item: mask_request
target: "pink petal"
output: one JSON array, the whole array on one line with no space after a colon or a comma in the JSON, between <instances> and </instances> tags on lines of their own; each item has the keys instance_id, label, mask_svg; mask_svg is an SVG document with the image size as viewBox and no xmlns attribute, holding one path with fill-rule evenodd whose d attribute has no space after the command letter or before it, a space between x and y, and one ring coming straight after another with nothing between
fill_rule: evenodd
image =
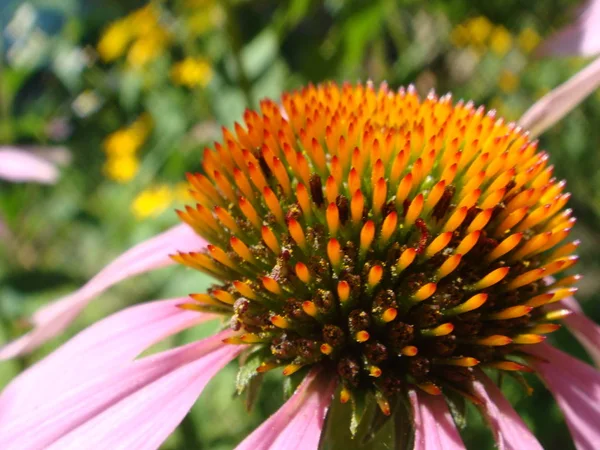
<instances>
[{"instance_id":1,"label":"pink petal","mask_svg":"<svg viewBox=\"0 0 600 450\"><path fill-rule=\"evenodd\" d=\"M29 152L13 147L0 147L0 179L5 179L14 182L35 182L47 184L54 184L58 178L59 172L53 164L44 159Z\"/></svg>"},{"instance_id":2,"label":"pink petal","mask_svg":"<svg viewBox=\"0 0 600 450\"><path fill-rule=\"evenodd\" d=\"M533 346L528 346L526 351L544 360L531 359L531 363L547 386L552 392L562 410L574 441L578 450L590 450L599 448L600 442L600 383L600 372L588 365L546 344L540 344Z\"/></svg>"},{"instance_id":3,"label":"pink petal","mask_svg":"<svg viewBox=\"0 0 600 450\"><path fill-rule=\"evenodd\" d=\"M118 369L91 379L86 383L74 385L70 390L48 400L22 415L3 421L0 430L0 448L47 448L52 444L55 449L82 448L83 443L93 443L94 448L157 448L180 422L210 379L224 366L238 355L242 347L224 345L221 341L232 333L228 330L210 338L145 358Z\"/></svg>"},{"instance_id":4,"label":"pink petal","mask_svg":"<svg viewBox=\"0 0 600 450\"><path fill-rule=\"evenodd\" d=\"M595 60L568 80L544 96L526 111L519 121L520 126L530 131L533 136L539 135L560 120L576 107L587 97L599 87L600 83L600 58Z\"/></svg>"},{"instance_id":5,"label":"pink petal","mask_svg":"<svg viewBox=\"0 0 600 450\"><path fill-rule=\"evenodd\" d=\"M33 316L34 329L18 339L8 344L0 349L0 359L6 359L30 352L46 341L58 334L68 326L88 303L109 287L125 279L141 273L166 266L173 262L168 255L178 250L199 250L207 244L186 225L178 225L156 236L133 247L108 265L79 290L38 310Z\"/></svg>"},{"instance_id":6,"label":"pink petal","mask_svg":"<svg viewBox=\"0 0 600 450\"><path fill-rule=\"evenodd\" d=\"M482 371L478 377L478 381L474 383L474 389L476 394L484 402L481 408L494 434L497 445L500 450L543 450L543 448L498 388Z\"/></svg>"},{"instance_id":7,"label":"pink petal","mask_svg":"<svg viewBox=\"0 0 600 450\"><path fill-rule=\"evenodd\" d=\"M317 450L327 410L336 387L337 382L335 377L323 370L319 371L313 370L305 378L291 398L274 414L239 445L235 450Z\"/></svg>"},{"instance_id":8,"label":"pink petal","mask_svg":"<svg viewBox=\"0 0 600 450\"><path fill-rule=\"evenodd\" d=\"M449 410L442 396L436 396L416 391L409 391L409 397L413 410L415 429L414 450L463 450L465 447L452 418Z\"/></svg>"},{"instance_id":9,"label":"pink petal","mask_svg":"<svg viewBox=\"0 0 600 450\"><path fill-rule=\"evenodd\" d=\"M0 418L25 412L36 404L56 396L73 386L109 370L113 370L131 361L147 348L166 337L204 321L212 319L216 316L181 309L176 306L187 299L172 299L146 303L134 306L114 314L87 328L61 347L14 379L4 390L0 396Z\"/></svg>"},{"instance_id":10,"label":"pink petal","mask_svg":"<svg viewBox=\"0 0 600 450\"><path fill-rule=\"evenodd\" d=\"M591 0L586 3L585 7L581 9L579 16L575 22L561 29L548 38L542 45L536 53L540 56L546 56L550 55L567 56L577 55L582 56L592 56L600 53L600 34L598 27L600 24L600 1L596 0Z\"/></svg>"},{"instance_id":11,"label":"pink petal","mask_svg":"<svg viewBox=\"0 0 600 450\"><path fill-rule=\"evenodd\" d=\"M578 303L573 297L568 297L561 301L557 306L569 308L573 313L563 319L569 330L580 342L585 348L598 367L600 367L600 326L586 316L582 311Z\"/></svg>"}]
</instances>

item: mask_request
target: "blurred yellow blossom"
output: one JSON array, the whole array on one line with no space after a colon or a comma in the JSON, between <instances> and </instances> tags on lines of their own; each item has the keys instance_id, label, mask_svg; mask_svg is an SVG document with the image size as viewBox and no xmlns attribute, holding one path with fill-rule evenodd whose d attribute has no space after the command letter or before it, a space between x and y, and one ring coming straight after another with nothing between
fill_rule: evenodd
<instances>
[{"instance_id":1,"label":"blurred yellow blossom","mask_svg":"<svg viewBox=\"0 0 600 450\"><path fill-rule=\"evenodd\" d=\"M129 50L127 57L127 62L131 67L140 68L144 66L158 56L165 48L167 46L168 38L166 31L159 29L154 29L149 33L141 37L134 42Z\"/></svg>"},{"instance_id":2,"label":"blurred yellow blossom","mask_svg":"<svg viewBox=\"0 0 600 450\"><path fill-rule=\"evenodd\" d=\"M537 47L541 40L541 38L537 32L533 28L527 27L521 31L518 37L518 42L519 46L525 53L529 53L533 51Z\"/></svg>"},{"instance_id":3,"label":"blurred yellow blossom","mask_svg":"<svg viewBox=\"0 0 600 450\"><path fill-rule=\"evenodd\" d=\"M207 85L212 77L212 70L211 66L207 60L202 58L193 58L189 57L175 64L174 64L171 70L171 77L174 83L191 88L199 85L203 87Z\"/></svg>"},{"instance_id":4,"label":"blurred yellow blossom","mask_svg":"<svg viewBox=\"0 0 600 450\"><path fill-rule=\"evenodd\" d=\"M509 31L505 27L500 25L501 26L495 26L490 36L490 43L489 41L490 48L493 52L500 56L504 56L511 49L512 45L512 37Z\"/></svg>"},{"instance_id":5,"label":"blurred yellow blossom","mask_svg":"<svg viewBox=\"0 0 600 450\"><path fill-rule=\"evenodd\" d=\"M174 197L177 201L184 202L188 202L192 200L192 195L191 197L190 191L189 184L185 182L181 182L176 184L173 190Z\"/></svg>"},{"instance_id":6,"label":"blurred yellow blossom","mask_svg":"<svg viewBox=\"0 0 600 450\"><path fill-rule=\"evenodd\" d=\"M470 36L472 43L476 45L480 45L484 43L487 39L492 31L493 25L486 16L479 16L474 18L467 21L466 25L469 31Z\"/></svg>"},{"instance_id":7,"label":"blurred yellow blossom","mask_svg":"<svg viewBox=\"0 0 600 450\"><path fill-rule=\"evenodd\" d=\"M132 37L131 28L126 20L119 20L110 24L102 34L97 46L97 49L100 56L106 63L112 61L123 55Z\"/></svg>"},{"instance_id":8,"label":"blurred yellow blossom","mask_svg":"<svg viewBox=\"0 0 600 450\"><path fill-rule=\"evenodd\" d=\"M470 37L469 31L467 27L463 24L459 24L451 31L450 39L454 46L459 47L465 47L469 43Z\"/></svg>"},{"instance_id":9,"label":"blurred yellow blossom","mask_svg":"<svg viewBox=\"0 0 600 450\"><path fill-rule=\"evenodd\" d=\"M159 215L169 207L173 200L173 193L169 185L159 185L153 186L139 193L134 200L131 206L132 211L135 217L140 220L150 217L155 217Z\"/></svg>"},{"instance_id":10,"label":"blurred yellow blossom","mask_svg":"<svg viewBox=\"0 0 600 450\"><path fill-rule=\"evenodd\" d=\"M103 148L105 152L109 157L114 156L122 156L133 155L140 147L146 139L151 125L150 119L148 115L143 115L128 127L117 130L106 137L103 143Z\"/></svg>"},{"instance_id":11,"label":"blurred yellow blossom","mask_svg":"<svg viewBox=\"0 0 600 450\"><path fill-rule=\"evenodd\" d=\"M132 33L138 36L145 35L151 33L154 29L158 27L159 16L159 12L154 4L150 3L145 6L131 13L127 18L128 21L132 29Z\"/></svg>"},{"instance_id":12,"label":"blurred yellow blossom","mask_svg":"<svg viewBox=\"0 0 600 450\"><path fill-rule=\"evenodd\" d=\"M506 93L512 93L518 88L519 84L519 78L511 71L507 70L503 70L500 75L499 79L498 84L501 90Z\"/></svg>"},{"instance_id":13,"label":"blurred yellow blossom","mask_svg":"<svg viewBox=\"0 0 600 450\"><path fill-rule=\"evenodd\" d=\"M103 169L106 176L110 179L120 183L125 183L129 181L137 174L139 167L139 159L134 155L110 155L106 161Z\"/></svg>"}]
</instances>

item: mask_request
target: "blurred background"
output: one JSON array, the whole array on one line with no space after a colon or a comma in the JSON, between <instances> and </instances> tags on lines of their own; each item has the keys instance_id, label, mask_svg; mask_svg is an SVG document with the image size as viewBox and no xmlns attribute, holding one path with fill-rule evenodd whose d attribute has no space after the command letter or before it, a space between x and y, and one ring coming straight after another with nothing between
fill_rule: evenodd
<instances>
[{"instance_id":1,"label":"blurred background","mask_svg":"<svg viewBox=\"0 0 600 450\"><path fill-rule=\"evenodd\" d=\"M184 172L199 170L203 147L220 138L220 125L230 126L263 97L278 98L283 91L327 79L387 81L393 89L413 82L422 95L432 89L494 108L509 120L516 120L531 104L589 62L579 58L538 58L535 50L546 36L573 20L578 2L569 0L526 2L515 0L352 1L338 0L183 0L161 1L103 0L0 0L0 144L26 148L57 164L61 176L55 185L0 183L0 289L0 344L28 330L23 318L43 304L77 288L124 250L178 222L173 210L187 201ZM541 138L541 147L549 151L558 176L567 180L577 218L577 236L583 241L578 272L585 275L578 298L589 315L600 320L598 285L600 230L600 126L600 95L599 91ZM247 414L243 400L235 397L236 366L232 365L212 382L181 427L165 444L166 449L230 449L282 403L277 374L269 375L255 408ZM0 386L88 324L127 305L150 299L168 298L202 291L211 282L199 274L174 266L115 286L89 307L67 333L28 357L0 364ZM529 376L534 392L529 398L517 383L507 383L503 389L546 448L573 449L560 412L544 387ZM466 414L471 423L463 437L470 448L493 448L492 439L473 408ZM585 360L585 352L562 330L551 337ZM213 324L172 338L178 344L202 336L214 330Z\"/></svg>"}]
</instances>

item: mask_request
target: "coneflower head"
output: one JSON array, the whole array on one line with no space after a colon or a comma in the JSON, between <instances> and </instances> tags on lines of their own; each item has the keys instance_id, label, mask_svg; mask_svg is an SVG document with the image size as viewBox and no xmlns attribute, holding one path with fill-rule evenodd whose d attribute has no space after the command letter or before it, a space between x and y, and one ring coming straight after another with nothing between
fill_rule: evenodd
<instances>
[{"instance_id":1,"label":"coneflower head","mask_svg":"<svg viewBox=\"0 0 600 450\"><path fill-rule=\"evenodd\" d=\"M576 220L566 205L565 183L553 178L553 168L524 131L469 103L453 103L450 95L420 99L412 88L392 92L385 86L328 84L284 94L281 106L271 100L261 102L261 112L246 111L243 125L236 124L233 132L223 128L223 141L204 151L203 173L187 175L196 205L179 212L180 217L211 243L205 252L174 254L173 259L213 276L220 282L205 294L195 294L184 308L221 313L231 317L231 327L240 333L228 343L256 347L261 357L259 372L281 367L285 376L318 363L328 367L342 382L341 400L346 401L358 393L372 392L384 414L390 411L388 399L412 385L435 395L446 389L467 393L475 365L507 371L530 371L518 355L522 346L541 342L567 310L547 310L544 306L572 294L577 276L546 281L576 263L577 241L565 243Z\"/></svg>"}]
</instances>

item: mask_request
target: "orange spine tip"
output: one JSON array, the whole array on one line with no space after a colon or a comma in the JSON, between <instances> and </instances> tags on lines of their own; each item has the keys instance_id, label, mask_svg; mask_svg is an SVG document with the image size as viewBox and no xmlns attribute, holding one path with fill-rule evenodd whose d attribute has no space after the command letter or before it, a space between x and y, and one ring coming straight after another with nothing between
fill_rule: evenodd
<instances>
[{"instance_id":1,"label":"orange spine tip","mask_svg":"<svg viewBox=\"0 0 600 450\"><path fill-rule=\"evenodd\" d=\"M472 233L481 230L487 225L491 218L493 212L493 208L489 208L479 213L471 223L467 229L467 233Z\"/></svg>"},{"instance_id":2,"label":"orange spine tip","mask_svg":"<svg viewBox=\"0 0 600 450\"><path fill-rule=\"evenodd\" d=\"M214 306L221 306L223 305L216 301L209 295L204 293L195 293L189 295L193 300L203 305Z\"/></svg>"},{"instance_id":3,"label":"orange spine tip","mask_svg":"<svg viewBox=\"0 0 600 450\"><path fill-rule=\"evenodd\" d=\"M304 263L300 262L298 262L295 266L295 272L297 276L303 283L307 284L311 281L311 277L310 272L308 268Z\"/></svg>"},{"instance_id":4,"label":"orange spine tip","mask_svg":"<svg viewBox=\"0 0 600 450\"><path fill-rule=\"evenodd\" d=\"M256 229L260 229L262 226L262 222L256 211L249 201L244 198L245 197L240 197L238 202L240 209L244 215L252 224Z\"/></svg>"},{"instance_id":5,"label":"orange spine tip","mask_svg":"<svg viewBox=\"0 0 600 450\"><path fill-rule=\"evenodd\" d=\"M289 364L284 368L283 373L284 376L289 376L293 374L299 370L303 367L303 365L295 364Z\"/></svg>"},{"instance_id":6,"label":"orange spine tip","mask_svg":"<svg viewBox=\"0 0 600 450\"><path fill-rule=\"evenodd\" d=\"M452 232L456 230L462 223L466 217L468 211L468 207L460 207L462 208L457 208L447 221L443 227L442 232ZM466 253L461 253L464 254Z\"/></svg>"},{"instance_id":7,"label":"orange spine tip","mask_svg":"<svg viewBox=\"0 0 600 450\"><path fill-rule=\"evenodd\" d=\"M273 172L279 184L282 188L286 196L291 196L291 189L289 177L287 172L283 164L279 158L275 157L272 159Z\"/></svg>"},{"instance_id":8,"label":"orange spine tip","mask_svg":"<svg viewBox=\"0 0 600 450\"><path fill-rule=\"evenodd\" d=\"M461 357L457 358L442 359L435 362L440 364L447 365L462 367L473 367L479 364L480 361L472 357Z\"/></svg>"},{"instance_id":9,"label":"orange spine tip","mask_svg":"<svg viewBox=\"0 0 600 450\"><path fill-rule=\"evenodd\" d=\"M540 324L533 327L528 331L533 334L548 334L556 331L561 328L561 324L550 323L546 323L544 324Z\"/></svg>"},{"instance_id":10,"label":"orange spine tip","mask_svg":"<svg viewBox=\"0 0 600 450\"><path fill-rule=\"evenodd\" d=\"M302 304L303 311L308 315L312 317L316 317L318 314L317 308L314 302L310 301L304 301Z\"/></svg>"},{"instance_id":11,"label":"orange spine tip","mask_svg":"<svg viewBox=\"0 0 600 450\"><path fill-rule=\"evenodd\" d=\"M376 395L376 401L382 413L386 416L390 416L391 414L391 410L390 406L389 401L382 396L380 395Z\"/></svg>"},{"instance_id":12,"label":"orange spine tip","mask_svg":"<svg viewBox=\"0 0 600 450\"><path fill-rule=\"evenodd\" d=\"M333 351L334 350L332 346L328 344L325 343L320 346L320 351L325 355L330 355Z\"/></svg>"},{"instance_id":13,"label":"orange spine tip","mask_svg":"<svg viewBox=\"0 0 600 450\"><path fill-rule=\"evenodd\" d=\"M551 302L552 303L565 299L567 297L575 295L575 294L578 290L578 288L574 287L572 288L562 288L557 290L552 293L552 297Z\"/></svg>"},{"instance_id":14,"label":"orange spine tip","mask_svg":"<svg viewBox=\"0 0 600 450\"><path fill-rule=\"evenodd\" d=\"M233 345L240 345L244 344L240 337L234 336L236 337L231 337L223 339L222 342L226 344Z\"/></svg>"},{"instance_id":15,"label":"orange spine tip","mask_svg":"<svg viewBox=\"0 0 600 450\"><path fill-rule=\"evenodd\" d=\"M326 211L326 219L328 228L331 236L335 237L338 233L340 224L339 213L338 208L335 203L330 203Z\"/></svg>"},{"instance_id":16,"label":"orange spine tip","mask_svg":"<svg viewBox=\"0 0 600 450\"><path fill-rule=\"evenodd\" d=\"M417 254L416 249L412 248L409 248L402 253L398 261L397 266L399 272L404 270L414 261Z\"/></svg>"},{"instance_id":17,"label":"orange spine tip","mask_svg":"<svg viewBox=\"0 0 600 450\"><path fill-rule=\"evenodd\" d=\"M384 178L379 178L374 185L373 192L373 200L372 209L376 215L380 215L384 204L386 200L387 192L387 184Z\"/></svg>"},{"instance_id":18,"label":"orange spine tip","mask_svg":"<svg viewBox=\"0 0 600 450\"><path fill-rule=\"evenodd\" d=\"M375 366L370 366L369 369L369 376L376 378L380 377L382 375L382 371L379 367Z\"/></svg>"},{"instance_id":19,"label":"orange spine tip","mask_svg":"<svg viewBox=\"0 0 600 450\"><path fill-rule=\"evenodd\" d=\"M436 279L439 280L447 276L455 270L461 262L462 256L461 254L455 254L446 259L446 261L440 266L436 272Z\"/></svg>"},{"instance_id":20,"label":"orange spine tip","mask_svg":"<svg viewBox=\"0 0 600 450\"><path fill-rule=\"evenodd\" d=\"M514 227L518 223L526 216L528 211L528 207L523 207L514 211L507 216L498 226L496 230L496 234L500 235L506 232Z\"/></svg>"},{"instance_id":21,"label":"orange spine tip","mask_svg":"<svg viewBox=\"0 0 600 450\"><path fill-rule=\"evenodd\" d=\"M446 182L442 180L435 185L431 190L429 194L425 203L424 209L425 215L430 211L436 206L444 192L446 184Z\"/></svg>"},{"instance_id":22,"label":"orange spine tip","mask_svg":"<svg viewBox=\"0 0 600 450\"><path fill-rule=\"evenodd\" d=\"M275 255L280 255L281 251L278 241L274 234L270 228L266 226L261 226L261 235L262 239L267 246Z\"/></svg>"},{"instance_id":23,"label":"orange spine tip","mask_svg":"<svg viewBox=\"0 0 600 450\"><path fill-rule=\"evenodd\" d=\"M491 272L472 286L472 289L479 290L487 288L498 283L504 279L508 275L510 268L508 267L504 267L495 270Z\"/></svg>"},{"instance_id":24,"label":"orange spine tip","mask_svg":"<svg viewBox=\"0 0 600 450\"><path fill-rule=\"evenodd\" d=\"M539 253L539 250L543 247L548 243L552 236L552 232L546 232L534 236L530 239L518 250L512 255L512 260L519 260L533 255Z\"/></svg>"},{"instance_id":25,"label":"orange spine tip","mask_svg":"<svg viewBox=\"0 0 600 450\"><path fill-rule=\"evenodd\" d=\"M234 297L228 292L224 290L214 290L213 292L212 290L212 295L220 301L220 302L232 305L235 303L235 297Z\"/></svg>"},{"instance_id":26,"label":"orange spine tip","mask_svg":"<svg viewBox=\"0 0 600 450\"><path fill-rule=\"evenodd\" d=\"M381 280L383 275L383 267L380 265L375 265L369 270L367 284L369 289L373 289Z\"/></svg>"},{"instance_id":27,"label":"orange spine tip","mask_svg":"<svg viewBox=\"0 0 600 450\"><path fill-rule=\"evenodd\" d=\"M513 341L512 339L506 336L500 335L492 335L487 337L478 339L473 342L478 345L489 346L504 346L512 343Z\"/></svg>"},{"instance_id":28,"label":"orange spine tip","mask_svg":"<svg viewBox=\"0 0 600 450\"><path fill-rule=\"evenodd\" d=\"M218 206L215 206L214 210L215 214L221 223L231 231L238 234L240 230L235 221L232 217L225 209Z\"/></svg>"},{"instance_id":29,"label":"orange spine tip","mask_svg":"<svg viewBox=\"0 0 600 450\"><path fill-rule=\"evenodd\" d=\"M546 338L545 336L536 334L519 334L521 335L514 336L513 339L513 343L517 344L521 344L525 345L530 344L536 344L544 341Z\"/></svg>"},{"instance_id":30,"label":"orange spine tip","mask_svg":"<svg viewBox=\"0 0 600 450\"><path fill-rule=\"evenodd\" d=\"M306 241L304 233L300 224L296 219L290 218L288 221L288 229L292 238L296 243L302 250L306 250Z\"/></svg>"},{"instance_id":31,"label":"orange spine tip","mask_svg":"<svg viewBox=\"0 0 600 450\"><path fill-rule=\"evenodd\" d=\"M523 233L516 233L509 236L505 239L499 244L487 255L486 259L487 263L492 262L506 254L515 248L521 241L523 237Z\"/></svg>"},{"instance_id":32,"label":"orange spine tip","mask_svg":"<svg viewBox=\"0 0 600 450\"><path fill-rule=\"evenodd\" d=\"M268 363L264 362L255 370L259 373L264 373L269 371L277 367L278 367L278 365L274 363Z\"/></svg>"},{"instance_id":33,"label":"orange spine tip","mask_svg":"<svg viewBox=\"0 0 600 450\"><path fill-rule=\"evenodd\" d=\"M334 238L331 238L328 243L327 248L327 254L332 266L333 266L336 271L338 270L341 264L342 260L342 252L340 244L338 240Z\"/></svg>"},{"instance_id":34,"label":"orange spine tip","mask_svg":"<svg viewBox=\"0 0 600 450\"><path fill-rule=\"evenodd\" d=\"M484 316L488 320L506 320L521 317L529 313L534 307L523 305L516 305L518 306L509 307L501 311Z\"/></svg>"},{"instance_id":35,"label":"orange spine tip","mask_svg":"<svg viewBox=\"0 0 600 450\"><path fill-rule=\"evenodd\" d=\"M442 250L448 245L452 238L453 234L452 232L445 232L436 237L426 249L423 255L427 258L430 258Z\"/></svg>"},{"instance_id":36,"label":"orange spine tip","mask_svg":"<svg viewBox=\"0 0 600 450\"><path fill-rule=\"evenodd\" d=\"M247 262L253 262L254 258L251 253L250 249L241 240L234 236L230 237L230 244L232 248L241 258Z\"/></svg>"},{"instance_id":37,"label":"orange spine tip","mask_svg":"<svg viewBox=\"0 0 600 450\"><path fill-rule=\"evenodd\" d=\"M333 176L330 175L327 180L326 183L325 190L326 194L326 198L329 203L335 202L338 195L338 186L336 181Z\"/></svg>"},{"instance_id":38,"label":"orange spine tip","mask_svg":"<svg viewBox=\"0 0 600 450\"><path fill-rule=\"evenodd\" d=\"M415 346L404 346L400 351L401 354L405 356L410 357L416 356L418 352L418 348Z\"/></svg>"},{"instance_id":39,"label":"orange spine tip","mask_svg":"<svg viewBox=\"0 0 600 450\"><path fill-rule=\"evenodd\" d=\"M283 292L282 291L278 283L274 279L270 277L265 276L261 278L262 283L265 289L274 294L279 295Z\"/></svg>"},{"instance_id":40,"label":"orange spine tip","mask_svg":"<svg viewBox=\"0 0 600 450\"><path fill-rule=\"evenodd\" d=\"M481 190L480 189L476 189L466 195L460 202L458 206L459 210L461 208L466 208L468 209L474 206L477 202L481 194Z\"/></svg>"},{"instance_id":41,"label":"orange spine tip","mask_svg":"<svg viewBox=\"0 0 600 450\"><path fill-rule=\"evenodd\" d=\"M341 391L340 394L340 402L343 404L347 403L351 398L351 394L349 390L348 389L344 387Z\"/></svg>"},{"instance_id":42,"label":"orange spine tip","mask_svg":"<svg viewBox=\"0 0 600 450\"><path fill-rule=\"evenodd\" d=\"M361 180L360 176L357 171L353 166L348 175L348 184L349 192L356 192L356 191L361 189Z\"/></svg>"},{"instance_id":43,"label":"orange spine tip","mask_svg":"<svg viewBox=\"0 0 600 450\"><path fill-rule=\"evenodd\" d=\"M219 247L208 244L207 248L210 254L215 260L224 265L235 270L237 266L227 255L224 250Z\"/></svg>"},{"instance_id":44,"label":"orange spine tip","mask_svg":"<svg viewBox=\"0 0 600 450\"><path fill-rule=\"evenodd\" d=\"M507 284L507 289L513 290L534 282L540 279L546 275L546 270L543 268L537 268L539 269L534 269L516 277L512 281Z\"/></svg>"},{"instance_id":45,"label":"orange spine tip","mask_svg":"<svg viewBox=\"0 0 600 450\"><path fill-rule=\"evenodd\" d=\"M579 282L583 279L583 276L579 274L575 275L574 275L566 277L554 282L551 286L552 286L552 288L564 287L568 287Z\"/></svg>"},{"instance_id":46,"label":"orange spine tip","mask_svg":"<svg viewBox=\"0 0 600 450\"><path fill-rule=\"evenodd\" d=\"M383 222L381 229L381 233L379 239L380 244L383 245L387 244L387 243L392 236L396 230L398 217L396 212L392 211L391 213L387 215Z\"/></svg>"},{"instance_id":47,"label":"orange spine tip","mask_svg":"<svg viewBox=\"0 0 600 450\"><path fill-rule=\"evenodd\" d=\"M494 361L496 362L486 363L485 366L488 367L506 371L514 371L531 372L534 370L527 366L511 361Z\"/></svg>"},{"instance_id":48,"label":"orange spine tip","mask_svg":"<svg viewBox=\"0 0 600 450\"><path fill-rule=\"evenodd\" d=\"M485 210L490 209L494 207L500 203L504 197L507 189L503 188L495 191L488 195L481 203L480 208Z\"/></svg>"},{"instance_id":49,"label":"orange spine tip","mask_svg":"<svg viewBox=\"0 0 600 450\"><path fill-rule=\"evenodd\" d=\"M263 196L266 204L269 209L273 214L279 223L285 224L285 219L283 211L275 193L269 188L265 187L263 190Z\"/></svg>"},{"instance_id":50,"label":"orange spine tip","mask_svg":"<svg viewBox=\"0 0 600 450\"><path fill-rule=\"evenodd\" d=\"M366 253L369 249L373 241L375 234L375 225L373 221L369 219L364 225L361 230L360 237L360 251L362 254Z\"/></svg>"},{"instance_id":51,"label":"orange spine tip","mask_svg":"<svg viewBox=\"0 0 600 450\"><path fill-rule=\"evenodd\" d=\"M263 190L267 187L267 183L262 172L259 167L252 163L248 163L248 172L253 183L258 190Z\"/></svg>"},{"instance_id":52,"label":"orange spine tip","mask_svg":"<svg viewBox=\"0 0 600 450\"><path fill-rule=\"evenodd\" d=\"M304 184L300 183L296 186L296 196L299 204L305 217L309 218L312 217L312 212L311 203L308 192Z\"/></svg>"},{"instance_id":53,"label":"orange spine tip","mask_svg":"<svg viewBox=\"0 0 600 450\"><path fill-rule=\"evenodd\" d=\"M455 250L455 254L459 254L464 255L468 253L477 243L481 235L481 231L474 231L464 237Z\"/></svg>"},{"instance_id":54,"label":"orange spine tip","mask_svg":"<svg viewBox=\"0 0 600 450\"><path fill-rule=\"evenodd\" d=\"M416 384L416 386L428 394L437 396L442 394L442 392L440 388L434 384L427 382L429 383L424 383Z\"/></svg>"},{"instance_id":55,"label":"orange spine tip","mask_svg":"<svg viewBox=\"0 0 600 450\"><path fill-rule=\"evenodd\" d=\"M411 227L414 223L421 213L423 206L423 197L424 199L422 192L413 199L408 208L405 219L404 223L407 228Z\"/></svg>"},{"instance_id":56,"label":"orange spine tip","mask_svg":"<svg viewBox=\"0 0 600 450\"><path fill-rule=\"evenodd\" d=\"M398 186L396 193L396 199L395 201L397 210L401 211L403 207L403 204L406 199L412 188L413 178L412 174L409 173L401 180Z\"/></svg>"},{"instance_id":57,"label":"orange spine tip","mask_svg":"<svg viewBox=\"0 0 600 450\"><path fill-rule=\"evenodd\" d=\"M412 300L418 302L423 301L427 299L432 296L435 292L437 287L436 283L427 283L418 289L416 293L411 296Z\"/></svg>"},{"instance_id":58,"label":"orange spine tip","mask_svg":"<svg viewBox=\"0 0 600 450\"><path fill-rule=\"evenodd\" d=\"M242 296L252 300L258 299L255 293L246 283L239 281L234 281L233 283L235 288Z\"/></svg>"},{"instance_id":59,"label":"orange spine tip","mask_svg":"<svg viewBox=\"0 0 600 450\"><path fill-rule=\"evenodd\" d=\"M239 189L243 194L243 195L249 199L252 199L254 196L254 191L248 180L244 174L239 168L235 168L233 172L235 182Z\"/></svg>"},{"instance_id":60,"label":"orange spine tip","mask_svg":"<svg viewBox=\"0 0 600 450\"><path fill-rule=\"evenodd\" d=\"M528 300L524 303L525 306L529 306L533 308L539 307L549 303L553 301L554 293L545 293L534 297Z\"/></svg>"},{"instance_id":61,"label":"orange spine tip","mask_svg":"<svg viewBox=\"0 0 600 450\"><path fill-rule=\"evenodd\" d=\"M486 302L488 298L488 294L482 293L473 296L466 301L461 304L457 306L444 311L444 315L453 315L462 314L479 308Z\"/></svg>"},{"instance_id":62,"label":"orange spine tip","mask_svg":"<svg viewBox=\"0 0 600 450\"><path fill-rule=\"evenodd\" d=\"M354 337L355 337L355 340L360 343L366 342L370 338L370 334L367 331L363 330L358 332L357 332Z\"/></svg>"},{"instance_id":63,"label":"orange spine tip","mask_svg":"<svg viewBox=\"0 0 600 450\"><path fill-rule=\"evenodd\" d=\"M383 312L382 317L383 322L388 323L393 321L397 317L397 313L398 313L396 308L388 308Z\"/></svg>"},{"instance_id":64,"label":"orange spine tip","mask_svg":"<svg viewBox=\"0 0 600 450\"><path fill-rule=\"evenodd\" d=\"M356 190L352 196L351 205L351 211L352 221L354 225L358 225L362 221L364 206L364 197L360 190Z\"/></svg>"},{"instance_id":65,"label":"orange spine tip","mask_svg":"<svg viewBox=\"0 0 600 450\"><path fill-rule=\"evenodd\" d=\"M270 320L272 324L279 328L283 329L287 329L290 328L290 324L288 320L283 317L279 315L273 315Z\"/></svg>"},{"instance_id":66,"label":"orange spine tip","mask_svg":"<svg viewBox=\"0 0 600 450\"><path fill-rule=\"evenodd\" d=\"M255 334L251 333L247 333L240 336L240 340L244 343L249 344L255 343L268 342L268 340L266 340Z\"/></svg>"},{"instance_id":67,"label":"orange spine tip","mask_svg":"<svg viewBox=\"0 0 600 450\"><path fill-rule=\"evenodd\" d=\"M573 311L568 309L558 309L560 310L551 311L547 313L543 316L543 318L549 321L561 320L570 315L574 312Z\"/></svg>"},{"instance_id":68,"label":"orange spine tip","mask_svg":"<svg viewBox=\"0 0 600 450\"><path fill-rule=\"evenodd\" d=\"M347 281L340 281L337 286L337 291L340 302L342 303L346 302L349 298L350 294L350 287Z\"/></svg>"}]
</instances>

